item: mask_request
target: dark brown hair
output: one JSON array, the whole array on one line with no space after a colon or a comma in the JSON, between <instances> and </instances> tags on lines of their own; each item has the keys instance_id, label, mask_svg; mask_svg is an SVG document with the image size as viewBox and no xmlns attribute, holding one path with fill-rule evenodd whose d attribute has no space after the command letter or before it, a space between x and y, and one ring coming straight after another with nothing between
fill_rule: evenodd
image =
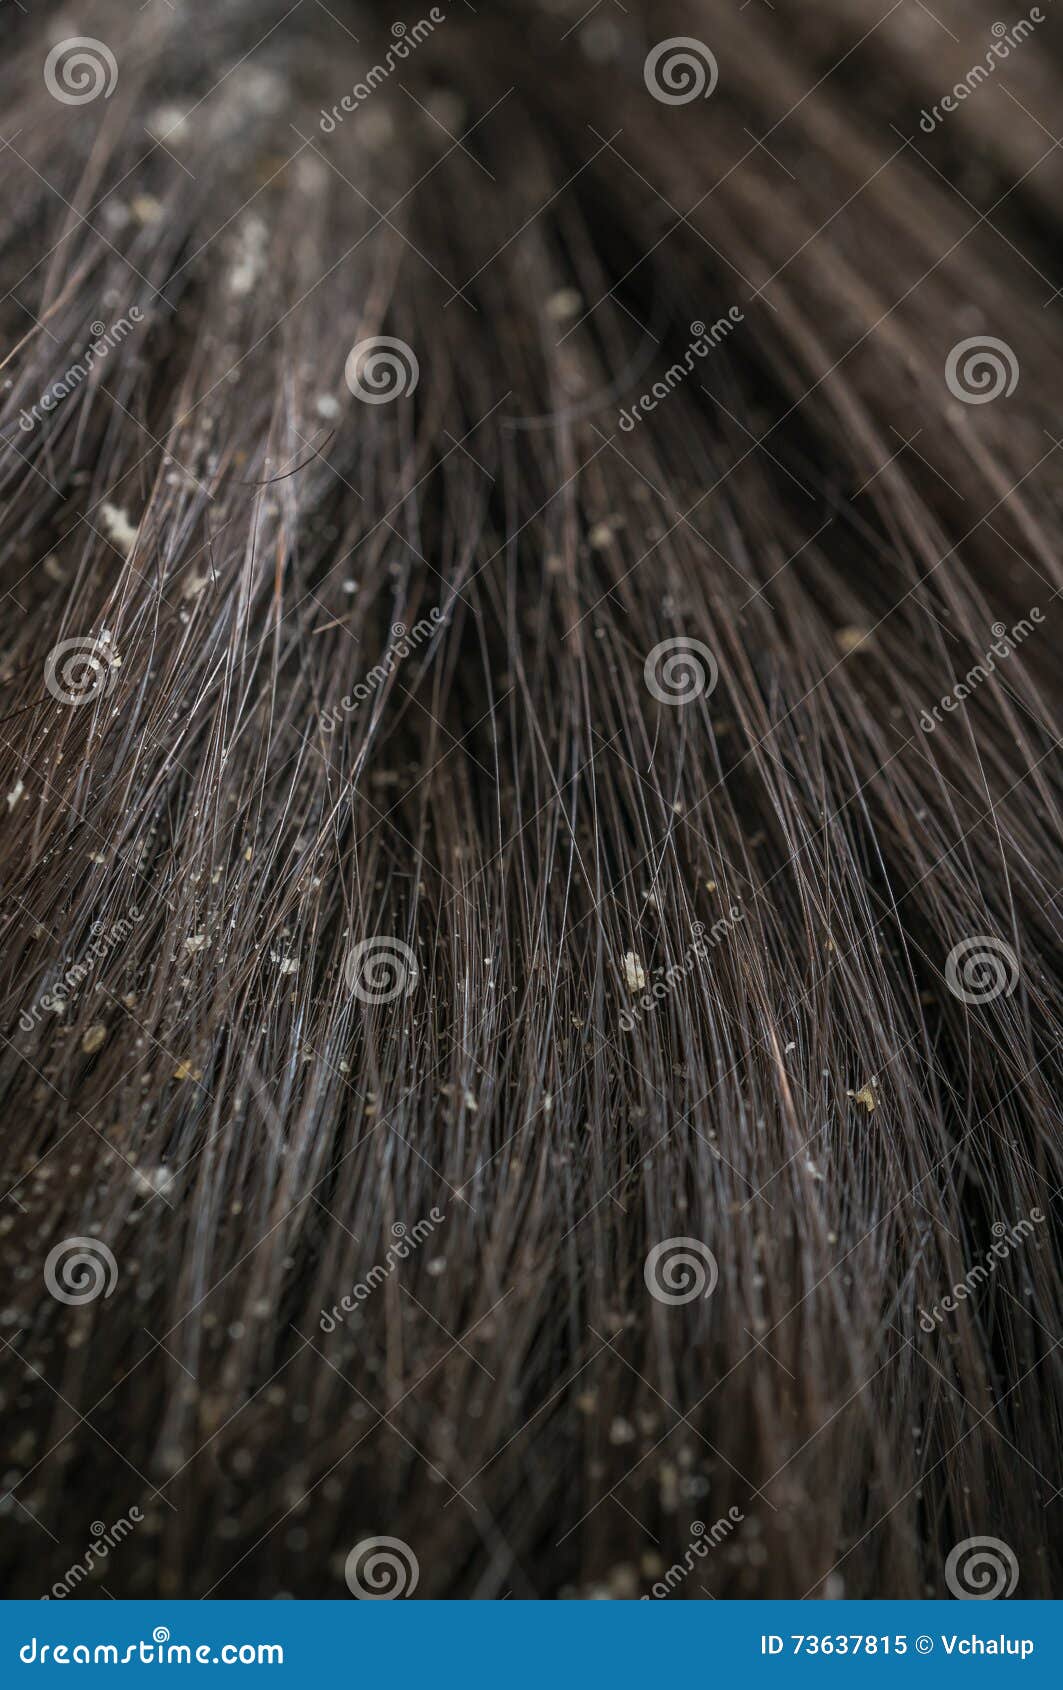
<instances>
[{"instance_id":1,"label":"dark brown hair","mask_svg":"<svg viewBox=\"0 0 1063 1690\"><path fill-rule=\"evenodd\" d=\"M94 0L71 41L59 7L4 7L0 475L5 609L0 701L5 1275L3 1572L8 1595L347 1596L375 1583L422 1597L946 1596L971 1578L1029 1597L1059 1593L1060 1456L1058 647L1060 578L1059 20L1047 0L1001 32L987 0L910 5L441 4L400 20L347 0L130 7Z\"/></svg>"}]
</instances>

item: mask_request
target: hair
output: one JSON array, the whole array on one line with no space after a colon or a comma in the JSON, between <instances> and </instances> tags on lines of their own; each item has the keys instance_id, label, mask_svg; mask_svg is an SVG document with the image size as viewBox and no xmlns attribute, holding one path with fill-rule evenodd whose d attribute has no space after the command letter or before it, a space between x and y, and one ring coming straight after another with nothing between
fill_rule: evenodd
<instances>
[{"instance_id":1,"label":"hair","mask_svg":"<svg viewBox=\"0 0 1063 1690\"><path fill-rule=\"evenodd\" d=\"M74 41L58 8L5 8L0 436L5 612L0 666L4 1388L10 1439L0 1554L8 1594L349 1597L370 1588L427 1597L914 1597L954 1593L964 1565L1025 1597L1060 1594L1059 919L1059 237L1061 33L1050 3L997 66L989 1L801 9L663 3L440 5L394 25L365 5L93 3ZM66 1576L105 1528L140 1517L84 1580Z\"/></svg>"}]
</instances>

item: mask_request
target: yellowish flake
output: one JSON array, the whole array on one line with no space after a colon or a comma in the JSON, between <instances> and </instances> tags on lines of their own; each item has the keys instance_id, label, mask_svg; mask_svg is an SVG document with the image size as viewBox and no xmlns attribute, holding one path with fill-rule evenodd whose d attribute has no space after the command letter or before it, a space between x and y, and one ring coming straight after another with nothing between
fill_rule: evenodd
<instances>
[{"instance_id":1,"label":"yellowish flake","mask_svg":"<svg viewBox=\"0 0 1063 1690\"><path fill-rule=\"evenodd\" d=\"M163 215L163 207L161 203L155 196L148 194L134 196L131 202L131 211L138 222L145 226L159 222Z\"/></svg>"},{"instance_id":2,"label":"yellowish flake","mask_svg":"<svg viewBox=\"0 0 1063 1690\"><path fill-rule=\"evenodd\" d=\"M545 309L548 317L555 322L560 322L578 315L583 307L583 298L575 288L563 288L554 293L547 301Z\"/></svg>"},{"instance_id":3,"label":"yellowish flake","mask_svg":"<svg viewBox=\"0 0 1063 1690\"><path fill-rule=\"evenodd\" d=\"M108 537L114 544L128 555L136 540L138 527L131 522L125 511L109 502L104 502L100 508L100 521Z\"/></svg>"}]
</instances>

